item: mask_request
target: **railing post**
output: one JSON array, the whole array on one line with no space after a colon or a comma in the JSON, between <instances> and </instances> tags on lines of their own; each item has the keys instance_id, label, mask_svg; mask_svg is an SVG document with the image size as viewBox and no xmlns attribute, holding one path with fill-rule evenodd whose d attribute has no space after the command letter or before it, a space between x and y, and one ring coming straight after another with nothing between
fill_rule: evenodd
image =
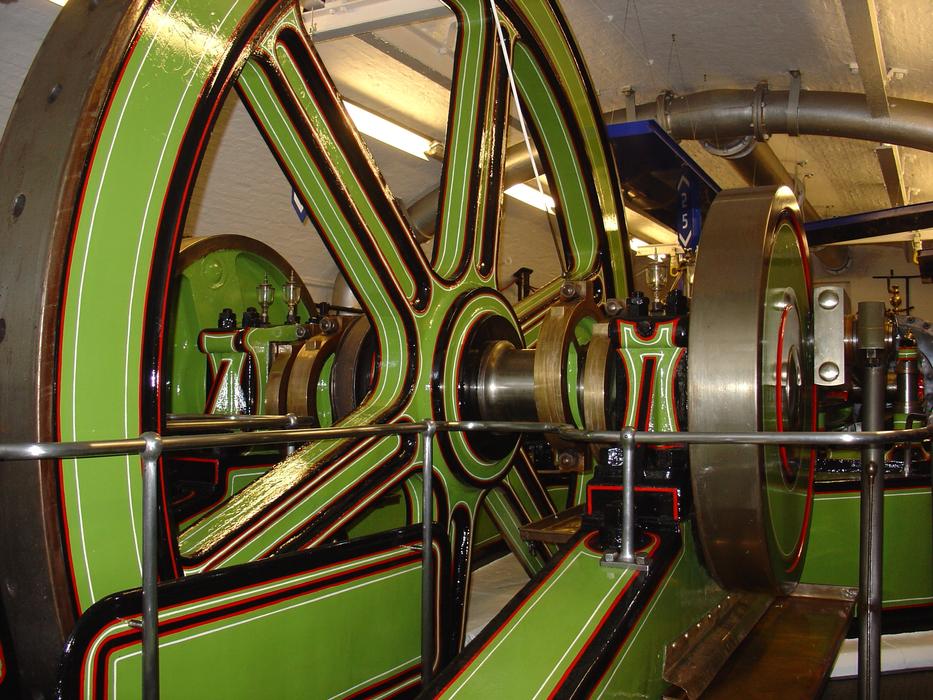
<instances>
[{"instance_id":1,"label":"railing post","mask_svg":"<svg viewBox=\"0 0 933 700\"><path fill-rule=\"evenodd\" d=\"M882 591L884 468L884 451L882 446L873 444L862 449L861 458L860 545L859 602L860 631L858 649L858 677L859 697L863 700L877 700L880 695L880 651ZM884 305L879 302L860 302L859 307L858 330L858 345L863 361L863 386L862 431L881 431L884 426L884 413L886 369L884 359Z\"/></svg>"},{"instance_id":2,"label":"railing post","mask_svg":"<svg viewBox=\"0 0 933 700\"><path fill-rule=\"evenodd\" d=\"M297 427L299 422L298 416L294 413L291 412L286 415L287 425L287 429L293 429ZM297 448L294 443L290 443L286 445L286 455L293 455Z\"/></svg>"},{"instance_id":3,"label":"railing post","mask_svg":"<svg viewBox=\"0 0 933 700\"><path fill-rule=\"evenodd\" d=\"M620 543L618 549L612 548L605 550L600 561L600 566L646 571L649 567L649 561L646 555L635 553L635 492L636 432L633 427L624 427L619 434L619 443L622 449L623 462L622 485L622 515ZM618 527L616 519L614 527Z\"/></svg>"},{"instance_id":4,"label":"railing post","mask_svg":"<svg viewBox=\"0 0 933 700\"><path fill-rule=\"evenodd\" d=\"M422 607L421 632L421 674L422 688L426 687L432 678L434 649L434 579L432 561L433 538L432 533L433 507L433 441L437 426L434 421L426 421L423 436L423 467L422 474L423 482L422 505L422 594L421 603Z\"/></svg>"},{"instance_id":5,"label":"railing post","mask_svg":"<svg viewBox=\"0 0 933 700\"><path fill-rule=\"evenodd\" d=\"M619 560L628 563L635 562L634 544L635 474L635 430L631 427L625 427L621 432L621 442L623 453L623 510L622 533L622 545Z\"/></svg>"},{"instance_id":6,"label":"railing post","mask_svg":"<svg viewBox=\"0 0 933 700\"><path fill-rule=\"evenodd\" d=\"M143 541L142 564L142 678L144 700L157 700L159 696L158 597L157 588L158 576L158 464L162 451L162 439L157 433L147 432L141 436L147 445L141 454L143 469Z\"/></svg>"}]
</instances>

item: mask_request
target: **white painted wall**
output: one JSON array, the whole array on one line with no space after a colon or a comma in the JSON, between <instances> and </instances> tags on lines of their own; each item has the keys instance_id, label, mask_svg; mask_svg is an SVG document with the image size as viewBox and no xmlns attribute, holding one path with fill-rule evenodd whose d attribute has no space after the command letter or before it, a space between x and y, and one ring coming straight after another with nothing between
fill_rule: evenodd
<instances>
[{"instance_id":1,"label":"white painted wall","mask_svg":"<svg viewBox=\"0 0 933 700\"><path fill-rule=\"evenodd\" d=\"M887 304L889 295L887 294L884 280L873 279L873 275L886 275L892 272L896 275L919 275L917 265L907 262L902 246L878 245L849 246L853 254L853 264L849 269L838 275L828 275L814 257L814 277L816 285L822 283L834 285L842 284L847 287L852 305L852 313L856 310L859 301L883 301ZM910 280L911 304L915 307L911 313L915 316L933 322L933 284L921 283L921 279ZM895 280L892 284L899 284L904 301L906 305L906 290L903 282Z\"/></svg>"},{"instance_id":2,"label":"white painted wall","mask_svg":"<svg viewBox=\"0 0 933 700\"><path fill-rule=\"evenodd\" d=\"M0 0L0 135L4 130L10 113L23 81L34 58L48 30L61 8L48 0Z\"/></svg>"}]
</instances>

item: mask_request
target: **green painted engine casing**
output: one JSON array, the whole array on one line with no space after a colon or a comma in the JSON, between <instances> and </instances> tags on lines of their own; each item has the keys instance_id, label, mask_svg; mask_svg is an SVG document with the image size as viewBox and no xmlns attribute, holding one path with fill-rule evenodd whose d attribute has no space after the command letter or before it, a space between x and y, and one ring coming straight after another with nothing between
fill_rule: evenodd
<instances>
[{"instance_id":1,"label":"green painted engine casing","mask_svg":"<svg viewBox=\"0 0 933 700\"><path fill-rule=\"evenodd\" d=\"M933 531L930 526L931 510L931 486L900 488L890 482L885 488L882 584L882 600L885 608L892 609L933 603ZM807 583L857 587L859 574L859 541L860 497L858 481L853 481L851 490L815 494L809 543L801 580Z\"/></svg>"}]
</instances>

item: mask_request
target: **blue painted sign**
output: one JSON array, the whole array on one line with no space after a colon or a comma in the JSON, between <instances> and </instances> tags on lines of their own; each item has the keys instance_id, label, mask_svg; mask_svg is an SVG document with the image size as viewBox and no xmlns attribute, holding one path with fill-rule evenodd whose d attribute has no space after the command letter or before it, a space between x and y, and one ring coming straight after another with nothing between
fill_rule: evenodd
<instances>
[{"instance_id":1,"label":"blue painted sign","mask_svg":"<svg viewBox=\"0 0 933 700\"><path fill-rule=\"evenodd\" d=\"M677 185L677 192L679 209L677 223L678 242L685 249L695 249L698 243L702 224L702 214L699 203L699 187L693 173L685 170L679 179Z\"/></svg>"},{"instance_id":2,"label":"blue painted sign","mask_svg":"<svg viewBox=\"0 0 933 700\"><path fill-rule=\"evenodd\" d=\"M296 191L292 188L291 201L294 211L303 224L308 217L309 213L301 199Z\"/></svg>"}]
</instances>

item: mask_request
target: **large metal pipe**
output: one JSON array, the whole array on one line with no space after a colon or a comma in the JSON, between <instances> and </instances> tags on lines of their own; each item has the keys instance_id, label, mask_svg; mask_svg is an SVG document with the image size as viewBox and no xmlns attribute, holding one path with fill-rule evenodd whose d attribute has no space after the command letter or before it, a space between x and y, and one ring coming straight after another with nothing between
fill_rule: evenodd
<instances>
[{"instance_id":1,"label":"large metal pipe","mask_svg":"<svg viewBox=\"0 0 933 700\"><path fill-rule=\"evenodd\" d=\"M423 243L432 239L435 233L440 192L438 188L434 188L423 195L412 203L407 209L408 218L413 227L417 241ZM527 146L523 142L514 145L506 151L504 167L504 188L529 180L535 176ZM540 173L541 165L538 159L537 164Z\"/></svg>"},{"instance_id":2,"label":"large metal pipe","mask_svg":"<svg viewBox=\"0 0 933 700\"><path fill-rule=\"evenodd\" d=\"M637 106L635 117L639 119L653 118L676 138L721 142L750 136L760 141L749 153L729 162L751 184L789 184L789 176L770 148L762 148L762 142L775 133L829 136L873 141L933 151L933 104L919 101L889 98L890 112L889 116L873 117L864 94L817 91L771 91L764 85L751 90L712 90L677 96L665 92L653 102ZM830 273L837 273L846 269L851 261L848 250L841 247L826 247L814 252ZM807 220L819 219L814 210L805 204L804 214Z\"/></svg>"},{"instance_id":3,"label":"large metal pipe","mask_svg":"<svg viewBox=\"0 0 933 700\"><path fill-rule=\"evenodd\" d=\"M933 104L906 99L890 98L890 117L872 117L864 94L821 91L800 91L795 109L790 91L759 87L751 90L730 89L703 91L685 95L662 94L656 101L636 106L636 119L656 119L674 138L719 141L751 135L763 141L772 134L813 135L847 138L894 144L933 152Z\"/></svg>"},{"instance_id":4,"label":"large metal pipe","mask_svg":"<svg viewBox=\"0 0 933 700\"><path fill-rule=\"evenodd\" d=\"M767 143L758 141L747 154L736 157L727 157L727 163L751 186L785 185L793 190L796 186L793 179L773 150ZM809 201L804 200L801 207L806 220L813 220L821 218Z\"/></svg>"},{"instance_id":5,"label":"large metal pipe","mask_svg":"<svg viewBox=\"0 0 933 700\"><path fill-rule=\"evenodd\" d=\"M874 141L933 151L933 103L890 97L890 117L871 117L864 94L821 91L800 91L795 102L788 90L771 90L761 85L754 89L729 89L704 91L685 95L661 94L655 101L636 106L634 119L654 119L675 138L719 142L750 136L763 143L771 134L816 135ZM737 159L737 169L757 180L765 172L775 178L773 184L789 184L786 172L778 159L756 146L748 157ZM409 206L408 214L422 241L429 240L434 234L439 192L434 189ZM506 186L529 179L533 175L525 144L516 144L506 155L505 176ZM830 269L844 269L846 257L841 252L821 253L821 257ZM606 122L628 119L626 109L605 114ZM812 208L804 212L808 219L820 218Z\"/></svg>"}]
</instances>

